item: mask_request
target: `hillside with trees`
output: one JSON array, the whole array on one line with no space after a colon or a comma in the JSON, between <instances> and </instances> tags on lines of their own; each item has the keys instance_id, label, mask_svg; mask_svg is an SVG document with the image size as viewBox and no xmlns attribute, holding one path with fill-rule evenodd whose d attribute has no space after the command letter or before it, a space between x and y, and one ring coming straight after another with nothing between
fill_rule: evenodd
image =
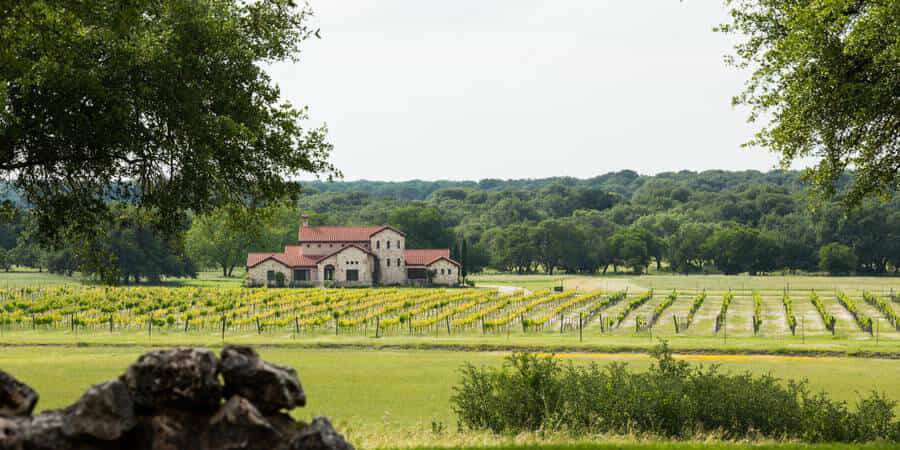
<instances>
[{"instance_id":1,"label":"hillside with trees","mask_svg":"<svg viewBox=\"0 0 900 450\"><path fill-rule=\"evenodd\" d=\"M694 273L752 274L825 272L838 275L851 274L897 275L900 264L900 208L896 198L886 202L870 200L848 211L837 197L833 202L811 201L798 172L721 171L662 173L651 177L624 170L589 179L559 178L519 180L373 182L369 181L303 183L304 193L296 203L286 202L250 211L240 208L220 209L201 216L187 215L174 239L158 237L138 219L133 208L119 207L106 244L96 249L70 243L52 251L40 247L32 237L34 227L26 207L0 229L3 263L37 267L68 274L78 270L115 282L171 276L190 276L199 267L218 271L225 277L243 265L247 251L278 251L295 240L300 215L309 214L314 225L390 224L408 233L410 248L450 246L469 274L489 269L522 273L645 273L650 270L689 274ZM117 267L103 268L102 259Z\"/></svg>"}]
</instances>

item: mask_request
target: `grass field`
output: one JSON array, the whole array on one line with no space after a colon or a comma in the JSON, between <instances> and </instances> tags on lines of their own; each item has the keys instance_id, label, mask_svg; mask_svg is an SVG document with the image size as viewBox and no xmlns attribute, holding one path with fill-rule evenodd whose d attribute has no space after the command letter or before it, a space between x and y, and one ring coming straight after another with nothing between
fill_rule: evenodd
<instances>
[{"instance_id":1,"label":"grass field","mask_svg":"<svg viewBox=\"0 0 900 450\"><path fill-rule=\"evenodd\" d=\"M308 396L308 407L294 411L300 419L322 414L330 416L356 443L364 448L427 445L476 445L518 442L564 442L571 440L565 436L494 436L483 433L458 432L448 399L458 376L457 369L465 362L481 365L499 365L507 352L493 352L328 350L259 348L263 357L274 362L296 367ZM33 386L41 395L38 410L61 407L74 401L88 386L117 376L147 348L83 347L7 347L0 350L0 367ZM808 378L813 389L826 391L835 398L853 403L858 394L875 389L900 400L900 361L869 359L862 365L858 359L727 355L689 355L680 357L695 363L720 364L724 370L769 373L786 378ZM576 363L623 361L638 369L646 367L650 362L649 356L638 354L564 354L557 357Z\"/></svg>"}]
</instances>

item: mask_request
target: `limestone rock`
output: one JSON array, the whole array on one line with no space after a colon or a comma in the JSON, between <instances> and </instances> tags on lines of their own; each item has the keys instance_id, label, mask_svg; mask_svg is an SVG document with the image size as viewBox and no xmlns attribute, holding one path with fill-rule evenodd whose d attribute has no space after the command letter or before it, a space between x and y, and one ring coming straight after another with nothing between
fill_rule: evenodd
<instances>
[{"instance_id":1,"label":"limestone rock","mask_svg":"<svg viewBox=\"0 0 900 450\"><path fill-rule=\"evenodd\" d=\"M122 378L131 392L138 410L168 407L192 410L208 410L217 408L221 402L222 387L218 379L218 361L214 353L206 349L178 348L150 352L141 356L138 360L128 368Z\"/></svg>"},{"instance_id":2,"label":"limestone rock","mask_svg":"<svg viewBox=\"0 0 900 450\"><path fill-rule=\"evenodd\" d=\"M354 450L353 446L346 442L342 435L335 430L329 420L325 417L316 417L311 423L301 430L299 434L293 441L291 447L292 450Z\"/></svg>"},{"instance_id":3,"label":"limestone rock","mask_svg":"<svg viewBox=\"0 0 900 450\"><path fill-rule=\"evenodd\" d=\"M4 371L0 370L0 417L30 416L38 400L38 395L32 388L16 379Z\"/></svg>"},{"instance_id":4,"label":"limestone rock","mask_svg":"<svg viewBox=\"0 0 900 450\"><path fill-rule=\"evenodd\" d=\"M69 436L79 436L84 435L107 441L118 439L137 424L137 420L134 411L134 404L129 390L120 379L92 386L75 404L66 409L65 419L62 428L64 433Z\"/></svg>"},{"instance_id":5,"label":"limestone rock","mask_svg":"<svg viewBox=\"0 0 900 450\"><path fill-rule=\"evenodd\" d=\"M278 447L282 435L258 410L250 401L239 396L234 396L223 405L210 421L209 440L209 448L228 450L273 449Z\"/></svg>"},{"instance_id":6,"label":"limestone rock","mask_svg":"<svg viewBox=\"0 0 900 450\"><path fill-rule=\"evenodd\" d=\"M264 413L271 413L284 409L289 410L298 406L305 406L306 398L295 370L291 368L270 363L262 360L252 348L244 346L227 346L222 350L220 369L225 384L224 389L226 397L237 395L247 399L258 409Z\"/></svg>"}]
</instances>

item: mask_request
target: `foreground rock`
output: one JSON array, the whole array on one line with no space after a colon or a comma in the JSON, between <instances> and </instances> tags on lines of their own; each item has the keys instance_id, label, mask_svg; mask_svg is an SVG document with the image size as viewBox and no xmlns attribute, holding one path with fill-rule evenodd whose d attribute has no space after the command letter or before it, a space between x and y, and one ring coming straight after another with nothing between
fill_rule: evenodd
<instances>
[{"instance_id":1,"label":"foreground rock","mask_svg":"<svg viewBox=\"0 0 900 450\"><path fill-rule=\"evenodd\" d=\"M0 417L7 417L30 416L38 400L38 395L32 388L20 382L4 371L0 370Z\"/></svg>"},{"instance_id":2,"label":"foreground rock","mask_svg":"<svg viewBox=\"0 0 900 450\"><path fill-rule=\"evenodd\" d=\"M141 356L120 379L92 386L79 400L69 407L30 416L38 397L33 389L0 371L0 450L72 450L101 449L170 450L190 449L269 450L353 450L325 417L316 418L310 423L296 422L282 411L305 405L306 399L294 369L265 362L249 347L225 347L220 361L211 351L200 349L175 349L154 351ZM220 372L225 380L224 388L219 381Z\"/></svg>"},{"instance_id":3,"label":"foreground rock","mask_svg":"<svg viewBox=\"0 0 900 450\"><path fill-rule=\"evenodd\" d=\"M306 398L294 369L273 364L261 360L256 352L250 347L231 346L223 350L220 368L225 384L225 396L239 395L251 401L260 411L268 413L300 406L305 406Z\"/></svg>"}]
</instances>

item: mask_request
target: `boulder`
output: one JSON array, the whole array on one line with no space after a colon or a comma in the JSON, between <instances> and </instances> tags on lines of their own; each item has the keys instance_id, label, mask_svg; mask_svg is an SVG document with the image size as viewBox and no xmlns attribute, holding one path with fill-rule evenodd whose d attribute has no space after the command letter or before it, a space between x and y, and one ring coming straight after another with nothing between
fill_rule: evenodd
<instances>
[{"instance_id":1,"label":"boulder","mask_svg":"<svg viewBox=\"0 0 900 450\"><path fill-rule=\"evenodd\" d=\"M222 350L220 369L224 382L224 390L226 397L240 396L250 401L260 411L264 413L272 413L284 409L289 410L298 406L305 406L306 398L295 370L291 368L270 363L262 360L252 348L244 346L227 346Z\"/></svg>"},{"instance_id":2,"label":"boulder","mask_svg":"<svg viewBox=\"0 0 900 450\"><path fill-rule=\"evenodd\" d=\"M4 371L0 370L0 417L9 417L30 416L38 400L38 395L32 388L16 379Z\"/></svg>"},{"instance_id":3,"label":"boulder","mask_svg":"<svg viewBox=\"0 0 900 450\"><path fill-rule=\"evenodd\" d=\"M222 387L218 378L218 361L214 353L206 349L178 348L150 352L141 356L138 361L131 365L122 377L133 397L135 406L140 410L147 410L168 407L191 410L214 410L221 404Z\"/></svg>"},{"instance_id":4,"label":"boulder","mask_svg":"<svg viewBox=\"0 0 900 450\"><path fill-rule=\"evenodd\" d=\"M282 439L282 433L275 429L271 424L250 401L239 396L232 396L210 420L208 448L227 450L274 449L279 447L279 443Z\"/></svg>"},{"instance_id":5,"label":"boulder","mask_svg":"<svg viewBox=\"0 0 900 450\"><path fill-rule=\"evenodd\" d=\"M62 429L67 436L88 436L103 440L109 441L118 439L137 424L137 420L134 411L134 403L126 385L120 379L92 386L77 402L66 409Z\"/></svg>"},{"instance_id":6,"label":"boulder","mask_svg":"<svg viewBox=\"0 0 900 450\"><path fill-rule=\"evenodd\" d=\"M346 442L342 435L335 430L329 420L325 417L316 417L312 422L301 430L291 443L291 450L353 450L353 446Z\"/></svg>"},{"instance_id":7,"label":"boulder","mask_svg":"<svg viewBox=\"0 0 900 450\"><path fill-rule=\"evenodd\" d=\"M90 387L74 405L31 416L37 396L31 388L0 371L1 407L7 417L0 416L0 450L178 450L185 449L208 450L353 450L326 418L318 417L309 424L295 421L281 410L303 405L306 399L294 370L262 361L252 349L245 347L227 347L223 352L221 363L211 351L200 349L177 349L153 351L142 356L118 379ZM223 387L218 380L220 366L226 381L226 389L231 393L228 401L222 404Z\"/></svg>"}]
</instances>

